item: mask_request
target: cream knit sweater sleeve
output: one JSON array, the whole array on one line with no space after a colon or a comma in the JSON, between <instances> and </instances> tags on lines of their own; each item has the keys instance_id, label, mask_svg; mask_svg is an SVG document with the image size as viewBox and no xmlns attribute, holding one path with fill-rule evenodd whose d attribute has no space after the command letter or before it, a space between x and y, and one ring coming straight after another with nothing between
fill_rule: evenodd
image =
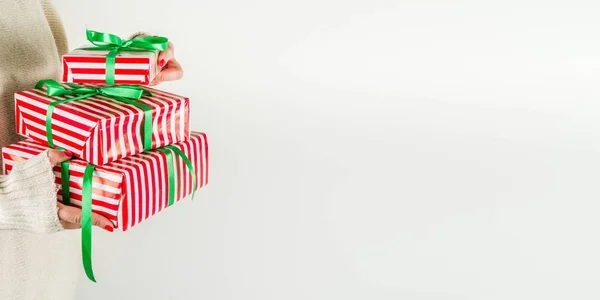
<instances>
[{"instance_id":1,"label":"cream knit sweater sleeve","mask_svg":"<svg viewBox=\"0 0 600 300\"><path fill-rule=\"evenodd\" d=\"M49 0L12 0L5 2L0 1L0 28L4 28L0 36L5 43L0 48L0 116L0 148L21 139L14 132L14 107L12 95L19 90L30 88L40 79L57 78L59 74L60 57L69 50L63 25ZM0 230L22 230L41 233L55 232L62 229L57 215L56 188L52 166L46 152L27 161L16 164L9 175L0 176ZM33 46L34 40L39 46Z\"/></svg>"},{"instance_id":2,"label":"cream knit sweater sleeve","mask_svg":"<svg viewBox=\"0 0 600 300\"><path fill-rule=\"evenodd\" d=\"M48 156L47 150L41 154L26 161L16 163L11 171L8 175L0 176L0 229L7 230L24 230L42 233L50 233L62 230L57 213L56 196L57 188L55 182L55 177Z\"/></svg>"},{"instance_id":3,"label":"cream knit sweater sleeve","mask_svg":"<svg viewBox=\"0 0 600 300\"><path fill-rule=\"evenodd\" d=\"M42 0L42 6L48 23L52 32L55 42L57 49L57 53L60 59L64 54L68 52L68 44L64 28L60 19L52 4L51 4L49 0Z\"/></svg>"}]
</instances>

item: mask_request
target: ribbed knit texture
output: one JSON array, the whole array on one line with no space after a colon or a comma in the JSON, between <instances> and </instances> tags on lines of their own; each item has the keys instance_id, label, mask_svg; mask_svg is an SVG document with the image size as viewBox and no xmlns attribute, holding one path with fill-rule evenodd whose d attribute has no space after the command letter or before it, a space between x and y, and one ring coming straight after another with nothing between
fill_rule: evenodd
<instances>
[{"instance_id":1,"label":"ribbed knit texture","mask_svg":"<svg viewBox=\"0 0 600 300\"><path fill-rule=\"evenodd\" d=\"M50 233L62 230L58 217L58 211L56 203L57 199L56 194L58 188L55 183L55 177L46 150L41 154L29 160L15 163L10 174L5 176L0 176L0 227L3 230L25 230L40 233Z\"/></svg>"},{"instance_id":2,"label":"ribbed knit texture","mask_svg":"<svg viewBox=\"0 0 600 300\"><path fill-rule=\"evenodd\" d=\"M49 299L66 300L73 299L80 268L79 239L79 231L66 231L50 234L42 234L30 232L53 232L61 229L56 219L55 186L50 178L50 165L46 157L40 156L27 163L21 164L9 176L0 178L0 300L45 300ZM62 25L53 8L47 0L0 0L0 83L0 148L23 139L15 134L14 96L16 91L32 88L38 80L50 78L59 80L60 70L60 58L67 50L67 42Z\"/></svg>"}]
</instances>

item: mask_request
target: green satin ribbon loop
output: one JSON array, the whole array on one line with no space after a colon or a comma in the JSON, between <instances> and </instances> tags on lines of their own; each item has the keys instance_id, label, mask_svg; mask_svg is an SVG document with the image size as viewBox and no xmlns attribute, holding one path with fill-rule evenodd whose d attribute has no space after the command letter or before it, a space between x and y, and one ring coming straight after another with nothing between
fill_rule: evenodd
<instances>
[{"instance_id":1,"label":"green satin ribbon loop","mask_svg":"<svg viewBox=\"0 0 600 300\"><path fill-rule=\"evenodd\" d=\"M82 241L81 245L83 265L86 275L91 281L96 282L93 271L92 264L92 178L95 166L92 164L88 164L85 169L82 186L82 202L81 237Z\"/></svg>"},{"instance_id":2,"label":"green satin ribbon loop","mask_svg":"<svg viewBox=\"0 0 600 300\"><path fill-rule=\"evenodd\" d=\"M50 102L46 114L46 136L50 148L54 148L54 144L52 130L52 117L55 106L66 103L98 95L104 96L129 104L136 106L144 111L143 140L143 146L146 151L152 149L152 107L133 100L138 100L147 95L152 95L150 91L144 90L140 85L127 85L109 86L97 88L89 87L83 87L76 84L69 84L71 89L66 88L54 80L49 79L39 81L34 88L40 88L47 87L47 96L54 96L80 95L76 97Z\"/></svg>"},{"instance_id":3,"label":"green satin ribbon loop","mask_svg":"<svg viewBox=\"0 0 600 300\"><path fill-rule=\"evenodd\" d=\"M128 40L123 40L118 36L113 34L100 32L86 29L86 33L87 39L96 47L79 48L85 50L108 50L109 52L106 57L106 84L115 84L115 69L116 57L120 51L165 51L168 47L168 40L166 37L158 36L150 36L138 37Z\"/></svg>"}]
</instances>

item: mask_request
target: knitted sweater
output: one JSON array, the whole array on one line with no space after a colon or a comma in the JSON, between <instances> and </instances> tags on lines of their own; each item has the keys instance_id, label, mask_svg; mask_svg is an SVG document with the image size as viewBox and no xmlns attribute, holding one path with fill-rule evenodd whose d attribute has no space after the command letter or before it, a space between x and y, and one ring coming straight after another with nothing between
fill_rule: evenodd
<instances>
[{"instance_id":1,"label":"knitted sweater","mask_svg":"<svg viewBox=\"0 0 600 300\"><path fill-rule=\"evenodd\" d=\"M64 300L73 299L79 270L78 231L64 231L53 234L41 234L32 232L53 232L61 229L56 213L56 189L48 157L44 153L28 162L20 163L8 176L0 176L0 299L14 300L29 299L33 300L56 299ZM39 79L58 78L60 69L60 56L67 51L67 42L61 23L48 0L6 0L0 2L0 90L0 148L21 139L15 134L14 95L16 91L32 88Z\"/></svg>"}]
</instances>

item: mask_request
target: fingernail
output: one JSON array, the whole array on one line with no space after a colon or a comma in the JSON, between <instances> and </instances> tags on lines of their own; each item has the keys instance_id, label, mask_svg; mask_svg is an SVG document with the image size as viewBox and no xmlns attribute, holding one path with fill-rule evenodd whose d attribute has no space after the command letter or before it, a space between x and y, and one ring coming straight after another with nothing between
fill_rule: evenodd
<instances>
[{"instance_id":1,"label":"fingernail","mask_svg":"<svg viewBox=\"0 0 600 300\"><path fill-rule=\"evenodd\" d=\"M73 153L71 151L67 150L65 150L64 153L66 156L71 157L73 156Z\"/></svg>"},{"instance_id":2,"label":"fingernail","mask_svg":"<svg viewBox=\"0 0 600 300\"><path fill-rule=\"evenodd\" d=\"M162 58L159 62L159 67L162 68L165 64L165 60L163 59Z\"/></svg>"},{"instance_id":3,"label":"fingernail","mask_svg":"<svg viewBox=\"0 0 600 300\"><path fill-rule=\"evenodd\" d=\"M113 232L114 231L113 227L112 227L108 225L107 225L103 228L106 230L110 232Z\"/></svg>"}]
</instances>

